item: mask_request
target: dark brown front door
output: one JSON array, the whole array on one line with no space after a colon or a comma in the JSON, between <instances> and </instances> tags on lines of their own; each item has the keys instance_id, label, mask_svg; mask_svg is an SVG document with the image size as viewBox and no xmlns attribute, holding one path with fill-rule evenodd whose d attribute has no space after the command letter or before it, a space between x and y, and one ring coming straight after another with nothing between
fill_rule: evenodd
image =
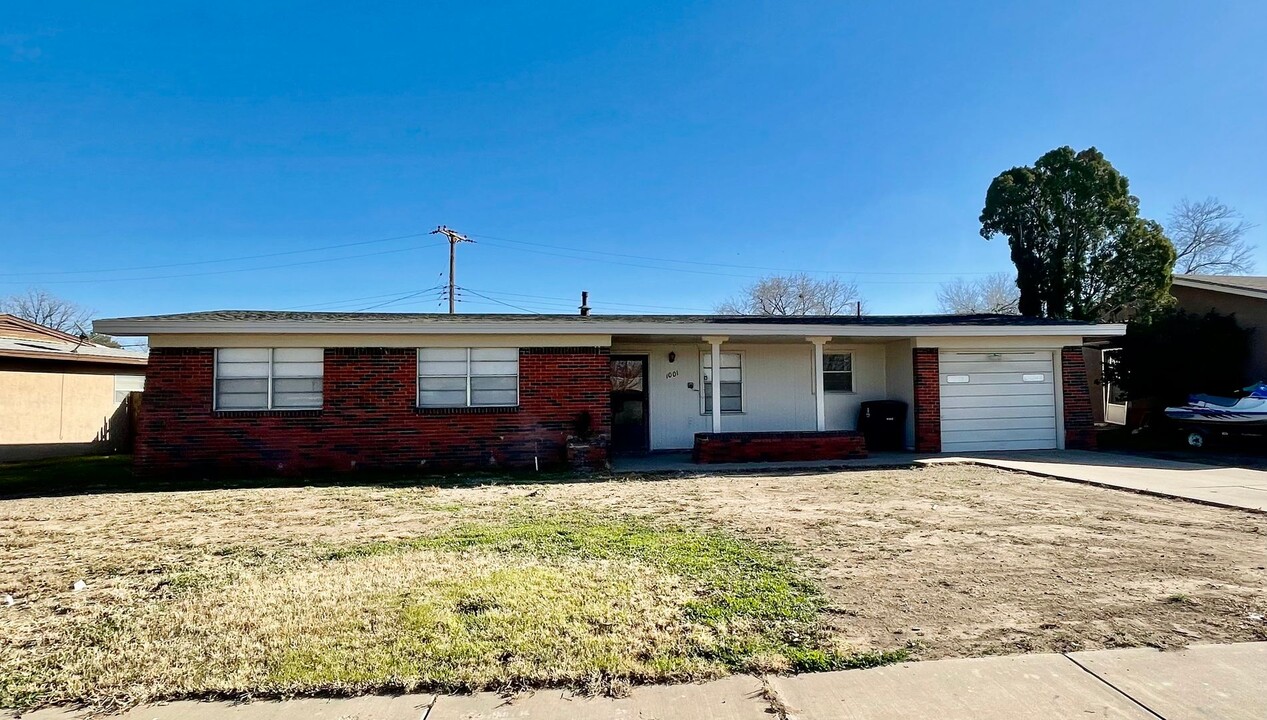
<instances>
[{"instance_id":1,"label":"dark brown front door","mask_svg":"<svg viewBox=\"0 0 1267 720\"><path fill-rule=\"evenodd\" d=\"M625 356L617 355L611 357L612 452L616 454L634 454L647 452L649 448L649 433L647 391L647 356Z\"/></svg>"}]
</instances>

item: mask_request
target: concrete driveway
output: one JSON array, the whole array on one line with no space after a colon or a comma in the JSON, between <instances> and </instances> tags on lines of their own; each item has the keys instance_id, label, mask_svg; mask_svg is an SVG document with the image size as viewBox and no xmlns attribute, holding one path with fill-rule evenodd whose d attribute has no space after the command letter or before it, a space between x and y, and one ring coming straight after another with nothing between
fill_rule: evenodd
<instances>
[{"instance_id":1,"label":"concrete driveway","mask_svg":"<svg viewBox=\"0 0 1267 720\"><path fill-rule=\"evenodd\" d=\"M983 453L966 456L928 458L917 462L966 462L1026 472L1038 475L1161 496L1181 498L1208 504L1267 513L1267 471L1238 467L1223 467L1122 453L1071 451L1028 451Z\"/></svg>"}]
</instances>

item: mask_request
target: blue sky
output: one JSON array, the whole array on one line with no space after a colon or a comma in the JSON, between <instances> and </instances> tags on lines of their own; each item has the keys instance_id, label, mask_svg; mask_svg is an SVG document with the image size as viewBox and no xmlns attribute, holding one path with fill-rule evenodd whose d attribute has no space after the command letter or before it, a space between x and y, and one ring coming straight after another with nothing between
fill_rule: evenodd
<instances>
[{"instance_id":1,"label":"blue sky","mask_svg":"<svg viewBox=\"0 0 1267 720\"><path fill-rule=\"evenodd\" d=\"M1059 145L1098 146L1129 179L1146 215L1161 220L1180 197L1218 196L1254 221L1259 271L1267 275L1267 4L1166 2L922 3L803 2L537 3L362 3L32 3L6 8L0 42L0 295L42 286L108 316L223 308L434 310L448 251L432 236L404 238L446 224L478 240L460 248L458 284L467 288L461 310L572 312L582 288L604 312L707 310L768 269L836 271L858 283L874 313L933 312L938 281L1010 268L1005 242L980 239L977 218L990 179Z\"/></svg>"}]
</instances>

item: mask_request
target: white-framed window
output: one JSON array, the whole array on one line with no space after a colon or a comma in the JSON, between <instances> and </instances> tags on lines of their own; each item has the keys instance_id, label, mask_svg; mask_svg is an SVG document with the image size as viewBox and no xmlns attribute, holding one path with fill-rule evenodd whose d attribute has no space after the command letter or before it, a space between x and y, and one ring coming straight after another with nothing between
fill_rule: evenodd
<instances>
[{"instance_id":1,"label":"white-framed window","mask_svg":"<svg viewBox=\"0 0 1267 720\"><path fill-rule=\"evenodd\" d=\"M823 365L824 391L829 393L833 392L848 393L854 392L853 362L852 352L831 352L823 354Z\"/></svg>"},{"instance_id":2,"label":"white-framed window","mask_svg":"<svg viewBox=\"0 0 1267 720\"><path fill-rule=\"evenodd\" d=\"M322 406L322 391L324 350L317 348L221 348L216 351L215 364L215 410L229 410L316 409Z\"/></svg>"},{"instance_id":3,"label":"white-framed window","mask_svg":"<svg viewBox=\"0 0 1267 720\"><path fill-rule=\"evenodd\" d=\"M517 406L519 385L519 348L419 348L418 353L418 407L470 407Z\"/></svg>"},{"instance_id":4,"label":"white-framed window","mask_svg":"<svg viewBox=\"0 0 1267 720\"><path fill-rule=\"evenodd\" d=\"M723 414L743 412L743 354L739 352L721 352L720 357L720 409ZM703 390L700 395L702 399L701 406L701 414L710 414L712 407L712 351L701 351L701 374Z\"/></svg>"}]
</instances>

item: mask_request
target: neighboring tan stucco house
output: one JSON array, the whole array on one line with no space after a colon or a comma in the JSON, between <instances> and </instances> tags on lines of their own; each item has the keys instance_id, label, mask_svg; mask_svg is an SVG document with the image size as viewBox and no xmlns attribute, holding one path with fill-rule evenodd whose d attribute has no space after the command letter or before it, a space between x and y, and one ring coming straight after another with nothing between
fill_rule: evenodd
<instances>
[{"instance_id":1,"label":"neighboring tan stucco house","mask_svg":"<svg viewBox=\"0 0 1267 720\"><path fill-rule=\"evenodd\" d=\"M146 362L145 354L94 344L63 332L0 313L0 461L119 451L129 437L127 396L143 387Z\"/></svg>"},{"instance_id":2,"label":"neighboring tan stucco house","mask_svg":"<svg viewBox=\"0 0 1267 720\"><path fill-rule=\"evenodd\" d=\"M1203 314L1213 310L1223 314L1234 314L1241 327L1254 330L1251 336L1251 351L1246 367L1248 381L1267 380L1267 276L1253 276L1177 275L1173 279L1171 291L1181 308L1190 313Z\"/></svg>"},{"instance_id":3,"label":"neighboring tan stucco house","mask_svg":"<svg viewBox=\"0 0 1267 720\"><path fill-rule=\"evenodd\" d=\"M921 452L1088 447L1094 440L1082 347L1087 339L1121 335L1125 326L1005 316L837 316L827 317L526 315L217 311L96 321L97 332L149 337L150 351L144 411L137 431L136 464L142 473L212 470L297 473L393 468L560 466L570 461L574 436L592 436L605 454L692 451L698 462L784 458L849 458L867 453L856 430L861 402L899 400L909 408L899 444Z\"/></svg>"}]
</instances>

